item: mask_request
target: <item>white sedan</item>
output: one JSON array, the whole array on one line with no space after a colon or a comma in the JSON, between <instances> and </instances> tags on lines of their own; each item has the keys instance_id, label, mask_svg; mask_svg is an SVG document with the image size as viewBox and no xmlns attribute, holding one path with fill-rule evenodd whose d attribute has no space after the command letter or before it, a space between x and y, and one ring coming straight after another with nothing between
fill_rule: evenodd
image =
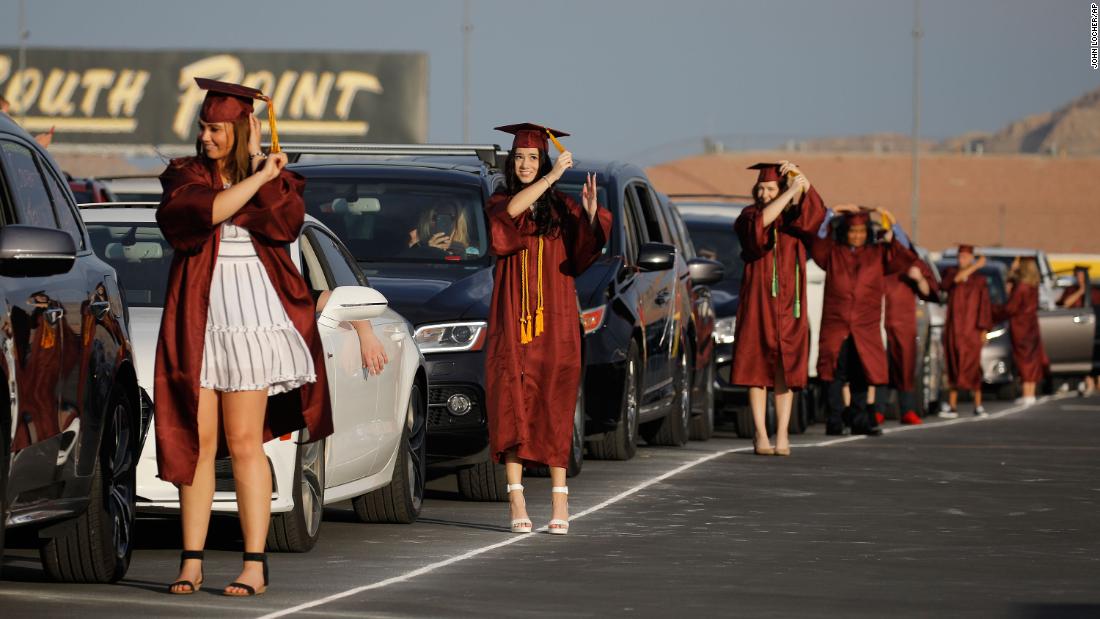
<instances>
[{"instance_id":1,"label":"white sedan","mask_svg":"<svg viewBox=\"0 0 1100 619\"><path fill-rule=\"evenodd\" d=\"M357 264L334 234L318 221L308 216L299 240L289 246L290 255L314 290L333 292L318 320L333 410L334 434L323 441L300 445L295 432L264 444L273 472L272 521L267 544L270 550L302 552L310 549L318 538L324 505L350 499L360 520L371 522L413 522L419 514L424 494L427 384L424 359L414 341L409 322L388 307L382 294L370 288ZM82 204L81 211L96 253L116 269L126 297L140 385L152 395L154 359L172 250L155 223L156 203ZM177 488L156 476L155 433L151 428L138 466L138 510L170 513L179 511ZM369 319L390 360L381 374L373 377L362 366L358 335L347 321ZM216 460L216 491L212 508L217 512L235 512L237 508L229 458Z\"/></svg>"}]
</instances>

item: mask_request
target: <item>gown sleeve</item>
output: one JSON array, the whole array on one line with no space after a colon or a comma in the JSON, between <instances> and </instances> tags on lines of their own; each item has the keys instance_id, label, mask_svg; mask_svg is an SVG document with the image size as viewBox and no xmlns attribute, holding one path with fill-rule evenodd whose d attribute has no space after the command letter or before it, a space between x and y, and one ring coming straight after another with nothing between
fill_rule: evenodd
<instances>
[{"instance_id":1,"label":"gown sleeve","mask_svg":"<svg viewBox=\"0 0 1100 619\"><path fill-rule=\"evenodd\" d=\"M525 247L522 237L533 235L536 229L534 223L531 219L529 211L525 211L515 218L508 215L507 207L513 195L499 192L492 195L485 208L490 224L491 252L498 257L506 257L517 253Z\"/></svg>"},{"instance_id":2,"label":"gown sleeve","mask_svg":"<svg viewBox=\"0 0 1100 619\"><path fill-rule=\"evenodd\" d=\"M815 235L806 238L805 242L811 258L818 266L827 271L829 267L829 260L834 243L832 239L819 237Z\"/></svg>"},{"instance_id":3,"label":"gown sleeve","mask_svg":"<svg viewBox=\"0 0 1100 619\"><path fill-rule=\"evenodd\" d=\"M606 208L597 208L596 219L592 222L582 206L566 194L558 193L558 197L565 203L567 212L562 226L570 258L570 266L574 277L578 276L597 260L610 235L612 215Z\"/></svg>"},{"instance_id":4,"label":"gown sleeve","mask_svg":"<svg viewBox=\"0 0 1100 619\"><path fill-rule=\"evenodd\" d=\"M278 177L262 185L250 201L232 217L233 224L246 228L253 235L273 244L283 244L292 242L297 238L304 222L305 208L303 196L305 185L305 179L295 172L284 169Z\"/></svg>"},{"instance_id":5,"label":"gown sleeve","mask_svg":"<svg viewBox=\"0 0 1100 619\"><path fill-rule=\"evenodd\" d=\"M888 275L899 273L905 271L914 264L916 256L895 238L893 238L890 243L886 244L883 251L884 265L884 272Z\"/></svg>"},{"instance_id":6,"label":"gown sleeve","mask_svg":"<svg viewBox=\"0 0 1100 619\"><path fill-rule=\"evenodd\" d=\"M172 160L160 177L163 192L161 202L156 213L156 219L166 239L176 251L186 254L196 253L216 233L213 221L213 201L218 191L212 187L209 170L195 157Z\"/></svg>"},{"instance_id":7,"label":"gown sleeve","mask_svg":"<svg viewBox=\"0 0 1100 619\"><path fill-rule=\"evenodd\" d=\"M1021 285L1017 282L1005 304L992 304L992 320L995 322L1003 322L1020 312L1024 297Z\"/></svg>"},{"instance_id":8,"label":"gown sleeve","mask_svg":"<svg viewBox=\"0 0 1100 619\"><path fill-rule=\"evenodd\" d=\"M958 272L955 267L945 269L941 276L940 290L946 293L954 289L956 285L955 278Z\"/></svg>"},{"instance_id":9,"label":"gown sleeve","mask_svg":"<svg viewBox=\"0 0 1100 619\"><path fill-rule=\"evenodd\" d=\"M814 187L811 186L802 198L798 206L798 215L785 225L788 230L804 237L817 236L828 212L823 200Z\"/></svg>"},{"instance_id":10,"label":"gown sleeve","mask_svg":"<svg viewBox=\"0 0 1100 619\"><path fill-rule=\"evenodd\" d=\"M981 283L978 292L979 296L978 313L978 327L982 330L988 332L994 324L993 319L991 301L987 284L984 277L978 276L979 280L975 283Z\"/></svg>"},{"instance_id":11,"label":"gown sleeve","mask_svg":"<svg viewBox=\"0 0 1100 619\"><path fill-rule=\"evenodd\" d=\"M734 227L740 241L742 258L746 262L755 261L763 257L773 244L769 236L770 227L763 226L763 213L761 208L751 206L742 210L735 222Z\"/></svg>"}]
</instances>

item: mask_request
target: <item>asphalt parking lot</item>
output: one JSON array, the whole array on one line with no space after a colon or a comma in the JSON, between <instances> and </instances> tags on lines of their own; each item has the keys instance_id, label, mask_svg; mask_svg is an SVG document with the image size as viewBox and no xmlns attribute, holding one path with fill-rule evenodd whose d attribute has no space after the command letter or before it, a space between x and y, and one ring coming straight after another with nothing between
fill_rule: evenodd
<instances>
[{"instance_id":1,"label":"asphalt parking lot","mask_svg":"<svg viewBox=\"0 0 1100 619\"><path fill-rule=\"evenodd\" d=\"M570 482L574 520L568 537L507 534L507 505L461 502L446 478L433 484L421 520L413 525L365 525L354 522L349 508L327 510L321 540L311 553L271 555L272 582L267 594L255 599L228 599L217 594L239 572L239 531L234 519L216 519L208 548L204 590L193 596L167 596L164 585L175 577L179 543L178 523L171 519L142 519L137 549L127 578L115 586L61 585L45 581L35 551L15 538L3 559L0 605L2 617L159 617L360 616L383 617L809 616L1100 617L1100 536L1096 528L1100 498L1100 398L1053 399L1022 411L1003 403L988 407L994 415L902 428L890 421L884 437L824 437L820 424L796 440L791 458L753 456L748 443L729 434L684 448L643 448L631 463L586 461L583 474ZM549 479L528 480L527 501L537 527L549 520Z\"/></svg>"}]
</instances>

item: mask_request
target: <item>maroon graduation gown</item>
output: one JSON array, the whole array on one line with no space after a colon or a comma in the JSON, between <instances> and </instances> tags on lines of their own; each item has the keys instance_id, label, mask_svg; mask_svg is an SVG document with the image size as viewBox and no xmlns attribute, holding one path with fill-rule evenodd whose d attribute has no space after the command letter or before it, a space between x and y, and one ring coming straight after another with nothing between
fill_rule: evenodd
<instances>
[{"instance_id":1,"label":"maroon graduation gown","mask_svg":"<svg viewBox=\"0 0 1100 619\"><path fill-rule=\"evenodd\" d=\"M805 263L807 254L802 241L816 234L826 215L824 202L812 186L803 198L793 219L787 221L783 215L766 228L763 224L763 210L766 205L753 204L742 210L735 223L735 230L740 240L745 267L741 283L735 330L734 353L730 383L753 387L773 387L777 367L783 367L786 385L796 389L805 388L808 379L809 325L807 316Z\"/></svg>"},{"instance_id":2,"label":"maroon graduation gown","mask_svg":"<svg viewBox=\"0 0 1100 619\"><path fill-rule=\"evenodd\" d=\"M506 211L512 195L498 192L491 197L485 209L490 223L491 249L497 259L494 271L494 286L490 307L485 365L487 409L492 453L502 462L505 453L515 447L520 461L567 468L571 449L574 412L581 373L579 313L574 280L597 259L610 234L612 213L600 207L593 226L581 205L563 193L556 194L567 205L560 234L544 236L543 274L545 331L526 345L520 342L520 315L523 286L521 250L528 249L527 264L531 314L535 314L537 299L537 272L538 236L529 210L512 219Z\"/></svg>"},{"instance_id":3,"label":"maroon graduation gown","mask_svg":"<svg viewBox=\"0 0 1100 619\"><path fill-rule=\"evenodd\" d=\"M975 273L963 282L954 282L957 268L948 268L943 275L941 288L949 293L945 330L943 338L949 384L956 389L976 390L981 388L983 380L981 364L981 352L984 345L983 332L988 332L993 325L991 301L985 277Z\"/></svg>"},{"instance_id":4,"label":"maroon graduation gown","mask_svg":"<svg viewBox=\"0 0 1100 619\"><path fill-rule=\"evenodd\" d=\"M213 200L223 186L212 166L196 156L172 161L160 178L164 193L156 215L160 228L175 251L168 278L166 300L156 352L154 394L159 476L166 481L179 484L192 483L198 453L197 410L210 287L220 241L220 226L212 223ZM263 185L253 198L229 220L235 225L246 228L252 234L252 243L288 315L310 349L317 376L316 382L268 399L264 431L264 441L304 428L308 429L310 442L322 439L333 432L322 344L315 324L315 305L308 286L284 247L297 238L304 220L304 178L285 169L279 177ZM224 445L220 445L218 453L225 454Z\"/></svg>"},{"instance_id":5,"label":"maroon graduation gown","mask_svg":"<svg viewBox=\"0 0 1100 619\"><path fill-rule=\"evenodd\" d=\"M1039 293L1037 287L1021 282L1016 282L1005 304L993 306L993 322L1009 321L1013 359L1019 378L1025 382L1038 382L1043 379L1049 367L1049 361L1042 344L1038 314Z\"/></svg>"},{"instance_id":6,"label":"maroon graduation gown","mask_svg":"<svg viewBox=\"0 0 1100 619\"><path fill-rule=\"evenodd\" d=\"M889 371L889 384L902 392L912 392L914 387L917 358L917 327L916 310L918 297L926 301L938 302L939 286L929 267L910 248L901 248L920 270L930 289L927 296L921 295L919 289L904 271L885 276L885 326L887 337L887 348Z\"/></svg>"},{"instance_id":7,"label":"maroon graduation gown","mask_svg":"<svg viewBox=\"0 0 1100 619\"><path fill-rule=\"evenodd\" d=\"M895 240L887 244L865 245L856 249L830 239L815 237L810 241L811 256L827 274L823 303L817 367L818 377L825 381L833 380L843 342L851 335L869 385L885 385L888 381L888 366L880 328L886 275L905 270L911 263L912 257L900 250L900 244Z\"/></svg>"}]
</instances>

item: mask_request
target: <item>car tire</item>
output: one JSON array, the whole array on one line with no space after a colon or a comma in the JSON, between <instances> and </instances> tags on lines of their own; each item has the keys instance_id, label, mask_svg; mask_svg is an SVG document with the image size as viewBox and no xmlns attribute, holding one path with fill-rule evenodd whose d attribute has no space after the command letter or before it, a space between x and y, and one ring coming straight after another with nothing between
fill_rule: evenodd
<instances>
[{"instance_id":1,"label":"car tire","mask_svg":"<svg viewBox=\"0 0 1100 619\"><path fill-rule=\"evenodd\" d=\"M457 473L458 490L461 497L468 500L492 502L502 502L508 500L507 493L505 487L507 483L504 465L498 463L490 456L486 460L475 465L461 469Z\"/></svg>"},{"instance_id":2,"label":"car tire","mask_svg":"<svg viewBox=\"0 0 1100 619\"><path fill-rule=\"evenodd\" d=\"M106 583L116 582L124 577L129 567L133 548L137 484L136 479L138 432L136 412L124 391L116 387L109 402L98 456L93 469L88 507L80 516L60 525L40 549L40 556L44 569L52 579L63 582Z\"/></svg>"},{"instance_id":3,"label":"car tire","mask_svg":"<svg viewBox=\"0 0 1100 619\"><path fill-rule=\"evenodd\" d=\"M413 384L406 413L406 422L403 427L400 445L391 483L384 487L352 499L352 504L359 519L364 522L409 524L415 522L421 511L424 497L426 473L426 412L419 385Z\"/></svg>"},{"instance_id":4,"label":"car tire","mask_svg":"<svg viewBox=\"0 0 1100 619\"><path fill-rule=\"evenodd\" d=\"M267 539L267 550L274 552L290 552L299 553L311 550L319 538L321 525L323 518L323 499L325 483L325 440L297 445L295 468L291 490L293 498L293 508L287 512L272 514ZM304 429L299 435L306 433Z\"/></svg>"},{"instance_id":5,"label":"car tire","mask_svg":"<svg viewBox=\"0 0 1100 619\"><path fill-rule=\"evenodd\" d=\"M661 419L644 424L641 428L642 437L651 445L679 447L685 445L689 439L692 410L692 374L689 362L689 350L685 347L681 347L674 379L674 394L669 413Z\"/></svg>"},{"instance_id":6,"label":"car tire","mask_svg":"<svg viewBox=\"0 0 1100 619\"><path fill-rule=\"evenodd\" d=\"M567 477L571 478L579 475L583 467L585 444L584 438L585 434L585 407L583 380L578 390L578 395L574 411L574 415L570 458L566 471ZM527 474L534 477L550 477L550 466L534 466L525 468Z\"/></svg>"},{"instance_id":7,"label":"car tire","mask_svg":"<svg viewBox=\"0 0 1100 619\"><path fill-rule=\"evenodd\" d=\"M623 387L618 424L614 430L606 433L603 437L589 443L590 454L596 459L625 461L633 458L637 450L638 416L641 394L641 361L636 342L631 341L628 352L623 382Z\"/></svg>"},{"instance_id":8,"label":"car tire","mask_svg":"<svg viewBox=\"0 0 1100 619\"><path fill-rule=\"evenodd\" d=\"M716 370L712 360L704 372L704 386L699 413L692 416L689 439L699 441L706 441L713 437L715 421L715 391L714 387Z\"/></svg>"},{"instance_id":9,"label":"car tire","mask_svg":"<svg viewBox=\"0 0 1100 619\"><path fill-rule=\"evenodd\" d=\"M753 438L755 433L754 426L754 422L750 406L748 404L736 408L735 417L736 432L739 438Z\"/></svg>"}]
</instances>

